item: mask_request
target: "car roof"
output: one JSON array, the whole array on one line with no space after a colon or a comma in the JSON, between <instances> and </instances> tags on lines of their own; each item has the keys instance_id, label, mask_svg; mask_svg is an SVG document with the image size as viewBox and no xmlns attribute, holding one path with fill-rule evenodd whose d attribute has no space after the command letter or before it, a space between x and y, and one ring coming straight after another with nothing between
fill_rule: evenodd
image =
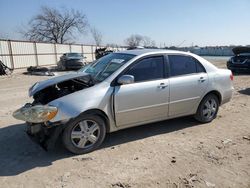
<instances>
[{"instance_id":1,"label":"car roof","mask_svg":"<svg viewBox=\"0 0 250 188\"><path fill-rule=\"evenodd\" d=\"M69 53L64 53L67 54L82 54L78 52L67 52Z\"/></svg>"},{"instance_id":2,"label":"car roof","mask_svg":"<svg viewBox=\"0 0 250 188\"><path fill-rule=\"evenodd\" d=\"M158 49L136 49L132 50L128 50L116 52L117 53L121 53L128 54L137 55L135 56L144 55L156 54L165 53L180 53L185 54L186 52L174 50Z\"/></svg>"}]
</instances>

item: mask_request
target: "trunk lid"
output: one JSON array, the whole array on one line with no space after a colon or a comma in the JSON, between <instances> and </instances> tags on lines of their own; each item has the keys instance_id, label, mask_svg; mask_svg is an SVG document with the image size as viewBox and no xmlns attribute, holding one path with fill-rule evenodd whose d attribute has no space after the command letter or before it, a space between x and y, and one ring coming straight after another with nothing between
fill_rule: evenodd
<instances>
[{"instance_id":1,"label":"trunk lid","mask_svg":"<svg viewBox=\"0 0 250 188\"><path fill-rule=\"evenodd\" d=\"M244 53L249 53L250 55L250 47L236 47L232 49L232 50L235 55L238 55Z\"/></svg>"}]
</instances>

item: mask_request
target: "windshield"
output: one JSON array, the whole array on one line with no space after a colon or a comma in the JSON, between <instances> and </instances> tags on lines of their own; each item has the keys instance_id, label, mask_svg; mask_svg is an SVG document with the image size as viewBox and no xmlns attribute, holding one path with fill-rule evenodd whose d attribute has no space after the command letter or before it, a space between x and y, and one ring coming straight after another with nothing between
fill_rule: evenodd
<instances>
[{"instance_id":1,"label":"windshield","mask_svg":"<svg viewBox=\"0 0 250 188\"><path fill-rule=\"evenodd\" d=\"M83 56L79 53L68 53L68 57L80 57Z\"/></svg>"},{"instance_id":2,"label":"windshield","mask_svg":"<svg viewBox=\"0 0 250 188\"><path fill-rule=\"evenodd\" d=\"M87 65L78 71L83 72L90 74L95 81L100 82L107 78L108 77L121 67L123 65L135 56L136 55L128 54L122 54L116 53L112 53L108 55L107 55L88 65Z\"/></svg>"}]
</instances>

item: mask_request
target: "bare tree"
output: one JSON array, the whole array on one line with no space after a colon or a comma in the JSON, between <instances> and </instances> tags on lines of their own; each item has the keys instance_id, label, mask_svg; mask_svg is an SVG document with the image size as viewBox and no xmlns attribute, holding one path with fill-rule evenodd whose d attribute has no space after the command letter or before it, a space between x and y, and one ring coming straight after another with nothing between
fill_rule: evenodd
<instances>
[{"instance_id":1,"label":"bare tree","mask_svg":"<svg viewBox=\"0 0 250 188\"><path fill-rule=\"evenodd\" d=\"M144 36L142 42L144 47L154 47L155 45L155 41L153 41L150 37L146 36Z\"/></svg>"},{"instance_id":2,"label":"bare tree","mask_svg":"<svg viewBox=\"0 0 250 188\"><path fill-rule=\"evenodd\" d=\"M141 45L141 44L143 40L143 36L142 36L138 34L134 34L132 35L126 39L125 40L125 44L129 46L130 47L135 47Z\"/></svg>"},{"instance_id":3,"label":"bare tree","mask_svg":"<svg viewBox=\"0 0 250 188\"><path fill-rule=\"evenodd\" d=\"M107 47L116 48L120 47L119 46L118 44L114 43L110 43L106 44Z\"/></svg>"},{"instance_id":4,"label":"bare tree","mask_svg":"<svg viewBox=\"0 0 250 188\"><path fill-rule=\"evenodd\" d=\"M142 46L147 47L153 47L155 46L155 42L149 37L148 36L144 36L137 34L133 34L135 35L132 35L126 39L125 38L125 43L130 47L134 47L142 45Z\"/></svg>"},{"instance_id":5,"label":"bare tree","mask_svg":"<svg viewBox=\"0 0 250 188\"><path fill-rule=\"evenodd\" d=\"M42 7L40 13L31 19L28 25L29 25L29 29L26 31L24 31L24 36L30 40L41 41L45 41L59 43L63 43L68 42L74 38L76 33L83 33L88 25L87 19L85 15L79 11L71 10L63 9L65 10L60 10L47 7Z\"/></svg>"},{"instance_id":6,"label":"bare tree","mask_svg":"<svg viewBox=\"0 0 250 188\"><path fill-rule=\"evenodd\" d=\"M97 46L100 46L101 45L103 36L101 32L97 29L95 27L91 27L90 31L91 31L92 36Z\"/></svg>"}]
</instances>

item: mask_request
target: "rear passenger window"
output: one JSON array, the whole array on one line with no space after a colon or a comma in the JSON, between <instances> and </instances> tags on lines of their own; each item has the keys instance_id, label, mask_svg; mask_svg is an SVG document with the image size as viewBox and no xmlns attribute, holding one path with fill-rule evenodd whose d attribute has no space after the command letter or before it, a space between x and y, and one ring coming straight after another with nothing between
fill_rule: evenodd
<instances>
[{"instance_id":1,"label":"rear passenger window","mask_svg":"<svg viewBox=\"0 0 250 188\"><path fill-rule=\"evenodd\" d=\"M196 60L197 72L197 73L206 72L205 67L204 69L203 65L201 65L201 63L197 61Z\"/></svg>"},{"instance_id":2,"label":"rear passenger window","mask_svg":"<svg viewBox=\"0 0 250 188\"><path fill-rule=\"evenodd\" d=\"M144 81L153 80L164 78L164 71L163 73L164 67L164 61L162 56L158 56L160 57L156 57L146 58L142 60L141 60L137 63L131 68L126 72L126 74L131 75L133 75L135 79L135 82L140 82Z\"/></svg>"},{"instance_id":3,"label":"rear passenger window","mask_svg":"<svg viewBox=\"0 0 250 188\"><path fill-rule=\"evenodd\" d=\"M175 55L170 55L168 56L169 58L170 72L171 76L176 76L188 74L196 73L196 62L192 59L193 58L189 56Z\"/></svg>"},{"instance_id":4,"label":"rear passenger window","mask_svg":"<svg viewBox=\"0 0 250 188\"><path fill-rule=\"evenodd\" d=\"M178 55L169 55L168 58L169 58L170 72L171 76L177 76L182 75L191 74L199 72L206 72L204 68L197 60L190 56Z\"/></svg>"}]
</instances>

